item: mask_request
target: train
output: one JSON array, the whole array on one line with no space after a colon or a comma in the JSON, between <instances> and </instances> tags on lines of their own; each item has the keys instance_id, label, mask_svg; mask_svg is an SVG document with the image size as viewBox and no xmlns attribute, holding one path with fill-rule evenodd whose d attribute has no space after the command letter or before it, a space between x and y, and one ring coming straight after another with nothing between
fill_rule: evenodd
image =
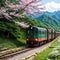
<instances>
[{"instance_id":1,"label":"train","mask_svg":"<svg viewBox=\"0 0 60 60\"><path fill-rule=\"evenodd\" d=\"M60 32L56 32L55 36L57 37L60 36Z\"/></svg>"},{"instance_id":2,"label":"train","mask_svg":"<svg viewBox=\"0 0 60 60\"><path fill-rule=\"evenodd\" d=\"M28 46L39 46L43 44L45 44L53 40L58 36L60 35L60 32L57 32L53 29L40 27L35 26L31 26L27 29L26 38L26 42Z\"/></svg>"}]
</instances>

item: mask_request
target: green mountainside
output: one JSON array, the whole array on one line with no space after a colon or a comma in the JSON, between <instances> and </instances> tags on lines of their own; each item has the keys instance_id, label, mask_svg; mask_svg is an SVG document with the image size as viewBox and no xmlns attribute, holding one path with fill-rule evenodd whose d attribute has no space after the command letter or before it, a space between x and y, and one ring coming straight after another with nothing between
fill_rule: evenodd
<instances>
[{"instance_id":1,"label":"green mountainside","mask_svg":"<svg viewBox=\"0 0 60 60\"><path fill-rule=\"evenodd\" d=\"M44 12L42 15L35 18L36 19L41 21L54 27L55 30L60 31L60 20L59 15L60 17L60 11L56 11L58 12L52 12L54 13L48 12Z\"/></svg>"}]
</instances>

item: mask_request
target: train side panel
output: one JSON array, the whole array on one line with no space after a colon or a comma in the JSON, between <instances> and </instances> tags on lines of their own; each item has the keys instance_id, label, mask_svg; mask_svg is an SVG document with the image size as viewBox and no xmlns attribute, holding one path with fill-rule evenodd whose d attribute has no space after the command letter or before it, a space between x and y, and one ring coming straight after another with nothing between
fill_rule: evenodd
<instances>
[{"instance_id":1,"label":"train side panel","mask_svg":"<svg viewBox=\"0 0 60 60\"><path fill-rule=\"evenodd\" d=\"M45 28L40 30L39 31L38 35L38 39L39 43L41 41L47 40L47 31Z\"/></svg>"},{"instance_id":2,"label":"train side panel","mask_svg":"<svg viewBox=\"0 0 60 60\"><path fill-rule=\"evenodd\" d=\"M55 37L56 37L60 36L60 32L55 32Z\"/></svg>"},{"instance_id":3,"label":"train side panel","mask_svg":"<svg viewBox=\"0 0 60 60\"><path fill-rule=\"evenodd\" d=\"M51 29L47 29L47 36L48 34L47 38L49 38L47 40L48 42L51 41L52 37L52 30Z\"/></svg>"}]
</instances>

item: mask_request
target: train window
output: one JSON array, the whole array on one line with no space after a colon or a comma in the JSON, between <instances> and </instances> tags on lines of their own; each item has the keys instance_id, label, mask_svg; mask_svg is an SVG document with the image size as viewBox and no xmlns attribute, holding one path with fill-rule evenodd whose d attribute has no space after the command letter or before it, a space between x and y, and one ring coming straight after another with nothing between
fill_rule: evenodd
<instances>
[{"instance_id":1,"label":"train window","mask_svg":"<svg viewBox=\"0 0 60 60\"><path fill-rule=\"evenodd\" d=\"M27 38L33 38L34 32L33 34L33 30L28 30L27 33Z\"/></svg>"},{"instance_id":2,"label":"train window","mask_svg":"<svg viewBox=\"0 0 60 60\"><path fill-rule=\"evenodd\" d=\"M45 36L45 31L43 30L41 30L40 38L46 37Z\"/></svg>"},{"instance_id":3,"label":"train window","mask_svg":"<svg viewBox=\"0 0 60 60\"><path fill-rule=\"evenodd\" d=\"M42 37L41 36L41 30L39 30L38 33L38 38Z\"/></svg>"},{"instance_id":4,"label":"train window","mask_svg":"<svg viewBox=\"0 0 60 60\"><path fill-rule=\"evenodd\" d=\"M36 29L34 29L34 38L38 38L38 30Z\"/></svg>"},{"instance_id":5,"label":"train window","mask_svg":"<svg viewBox=\"0 0 60 60\"><path fill-rule=\"evenodd\" d=\"M41 30L41 34L45 34L45 31Z\"/></svg>"},{"instance_id":6,"label":"train window","mask_svg":"<svg viewBox=\"0 0 60 60\"><path fill-rule=\"evenodd\" d=\"M30 29L27 31L27 38L38 38L38 29L34 28Z\"/></svg>"},{"instance_id":7,"label":"train window","mask_svg":"<svg viewBox=\"0 0 60 60\"><path fill-rule=\"evenodd\" d=\"M29 35L29 31L28 29L28 33Z\"/></svg>"}]
</instances>

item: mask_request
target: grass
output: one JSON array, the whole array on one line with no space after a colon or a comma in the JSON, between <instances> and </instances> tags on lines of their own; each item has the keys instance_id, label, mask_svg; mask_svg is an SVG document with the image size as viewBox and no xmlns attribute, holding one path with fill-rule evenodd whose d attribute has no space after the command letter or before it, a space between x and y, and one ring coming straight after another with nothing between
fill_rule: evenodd
<instances>
[{"instance_id":1,"label":"grass","mask_svg":"<svg viewBox=\"0 0 60 60\"><path fill-rule=\"evenodd\" d=\"M58 39L57 37L53 43L52 43L51 47L48 48L36 56L35 56L34 60L47 60L47 58L50 52L52 52L53 48L55 48L57 46L58 42L57 42L60 37L58 37Z\"/></svg>"},{"instance_id":2,"label":"grass","mask_svg":"<svg viewBox=\"0 0 60 60\"><path fill-rule=\"evenodd\" d=\"M7 49L20 47L22 45L26 45L26 41L23 39L12 39L4 38L0 37L0 49L7 48Z\"/></svg>"}]
</instances>

